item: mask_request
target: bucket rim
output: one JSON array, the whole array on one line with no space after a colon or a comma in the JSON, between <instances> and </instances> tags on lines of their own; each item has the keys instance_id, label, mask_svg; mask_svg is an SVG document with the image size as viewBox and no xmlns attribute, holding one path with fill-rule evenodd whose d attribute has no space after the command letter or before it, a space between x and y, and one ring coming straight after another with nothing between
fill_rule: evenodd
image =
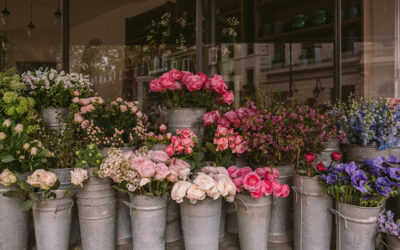
<instances>
[{"instance_id":1,"label":"bucket rim","mask_svg":"<svg viewBox=\"0 0 400 250\"><path fill-rule=\"evenodd\" d=\"M207 111L207 108L171 108L167 109L168 113L170 110L178 111L179 110L198 110Z\"/></svg>"},{"instance_id":2,"label":"bucket rim","mask_svg":"<svg viewBox=\"0 0 400 250\"><path fill-rule=\"evenodd\" d=\"M335 201L338 202L335 204L340 205L342 205L351 207L359 209L368 210L376 209L380 208L380 209L384 208L382 206L370 207L357 206L357 205L350 204L339 201Z\"/></svg>"}]
</instances>

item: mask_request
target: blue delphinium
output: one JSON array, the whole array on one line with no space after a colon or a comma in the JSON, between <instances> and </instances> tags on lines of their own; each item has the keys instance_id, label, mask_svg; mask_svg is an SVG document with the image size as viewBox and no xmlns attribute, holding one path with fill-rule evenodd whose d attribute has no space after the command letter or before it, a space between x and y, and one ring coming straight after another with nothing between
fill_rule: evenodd
<instances>
[{"instance_id":1,"label":"blue delphinium","mask_svg":"<svg viewBox=\"0 0 400 250\"><path fill-rule=\"evenodd\" d=\"M346 143L364 146L375 146L382 150L392 147L397 147L400 142L400 133L398 132L400 127L400 105L392 107L388 104L388 100L382 98L376 101L369 98L362 98L358 101L351 97L348 104L340 103L332 109L332 113L338 117L337 127L346 134Z\"/></svg>"},{"instance_id":2,"label":"blue delphinium","mask_svg":"<svg viewBox=\"0 0 400 250\"><path fill-rule=\"evenodd\" d=\"M400 221L399 219L396 223L394 220L394 215L392 211L388 210L383 214L379 216L377 221L378 227L378 231L384 233L392 235L400 239Z\"/></svg>"}]
</instances>

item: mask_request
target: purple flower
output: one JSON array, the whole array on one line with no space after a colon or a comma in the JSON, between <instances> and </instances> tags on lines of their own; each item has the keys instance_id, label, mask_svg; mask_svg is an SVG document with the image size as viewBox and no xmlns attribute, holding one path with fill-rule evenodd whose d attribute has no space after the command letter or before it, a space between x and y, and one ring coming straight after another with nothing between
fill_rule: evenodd
<instances>
[{"instance_id":1,"label":"purple flower","mask_svg":"<svg viewBox=\"0 0 400 250\"><path fill-rule=\"evenodd\" d=\"M326 179L326 181L329 185L333 185L337 182L338 178L338 175L335 173L329 173Z\"/></svg>"},{"instance_id":2,"label":"purple flower","mask_svg":"<svg viewBox=\"0 0 400 250\"><path fill-rule=\"evenodd\" d=\"M353 186L358 190L363 193L366 193L367 191L365 186L367 182L367 177L364 171L362 170L356 170L351 177L351 181Z\"/></svg>"},{"instance_id":3,"label":"purple flower","mask_svg":"<svg viewBox=\"0 0 400 250\"><path fill-rule=\"evenodd\" d=\"M378 176L380 171L381 170L377 167L372 159L368 159L364 162L363 166L367 168L369 172L375 176Z\"/></svg>"},{"instance_id":4,"label":"purple flower","mask_svg":"<svg viewBox=\"0 0 400 250\"><path fill-rule=\"evenodd\" d=\"M395 168L391 167L388 167L385 172L390 176L390 178L394 179L395 180L400 181L400 167Z\"/></svg>"},{"instance_id":5,"label":"purple flower","mask_svg":"<svg viewBox=\"0 0 400 250\"><path fill-rule=\"evenodd\" d=\"M400 162L397 157L393 156L389 156L388 162L392 163L393 164L400 164Z\"/></svg>"},{"instance_id":6,"label":"purple flower","mask_svg":"<svg viewBox=\"0 0 400 250\"><path fill-rule=\"evenodd\" d=\"M351 176L355 174L355 172L360 168L354 163L356 162L352 162L348 164L347 165L345 168L345 172L349 175Z\"/></svg>"},{"instance_id":7,"label":"purple flower","mask_svg":"<svg viewBox=\"0 0 400 250\"><path fill-rule=\"evenodd\" d=\"M334 168L335 170L339 172L343 172L345 169L347 165L348 164L342 163L341 164L337 164Z\"/></svg>"},{"instance_id":8,"label":"purple flower","mask_svg":"<svg viewBox=\"0 0 400 250\"><path fill-rule=\"evenodd\" d=\"M375 185L376 189L376 190L379 194L383 196L388 197L390 192L392 191L392 188L390 187L393 183L386 177L379 177L376 181Z\"/></svg>"}]
</instances>

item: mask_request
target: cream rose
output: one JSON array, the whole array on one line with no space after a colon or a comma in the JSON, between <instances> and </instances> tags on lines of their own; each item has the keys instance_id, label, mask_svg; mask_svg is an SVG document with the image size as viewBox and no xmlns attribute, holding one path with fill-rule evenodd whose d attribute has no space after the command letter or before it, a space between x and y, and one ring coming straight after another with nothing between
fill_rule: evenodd
<instances>
[{"instance_id":1,"label":"cream rose","mask_svg":"<svg viewBox=\"0 0 400 250\"><path fill-rule=\"evenodd\" d=\"M219 192L223 197L227 198L227 202L228 201L232 202L234 197L236 193L236 187L232 180L228 177L224 178L221 178L217 183L217 185Z\"/></svg>"},{"instance_id":2,"label":"cream rose","mask_svg":"<svg viewBox=\"0 0 400 250\"><path fill-rule=\"evenodd\" d=\"M55 173L49 171L45 171L45 173L40 176L40 188L43 190L48 190L52 187L53 187L57 180L57 177Z\"/></svg>"},{"instance_id":3,"label":"cream rose","mask_svg":"<svg viewBox=\"0 0 400 250\"><path fill-rule=\"evenodd\" d=\"M4 140L6 138L6 134L4 132L0 132L0 140Z\"/></svg>"},{"instance_id":4,"label":"cream rose","mask_svg":"<svg viewBox=\"0 0 400 250\"><path fill-rule=\"evenodd\" d=\"M161 163L158 163L156 166L156 172L154 176L154 180L155 179L159 181L163 181L166 178L169 173L168 168L165 164Z\"/></svg>"},{"instance_id":5,"label":"cream rose","mask_svg":"<svg viewBox=\"0 0 400 250\"><path fill-rule=\"evenodd\" d=\"M7 169L4 169L0 175L0 184L2 184L4 186L9 186L13 184L17 181L17 179L16 175L12 173L12 172Z\"/></svg>"},{"instance_id":6,"label":"cream rose","mask_svg":"<svg viewBox=\"0 0 400 250\"><path fill-rule=\"evenodd\" d=\"M217 186L215 186L208 190L206 190L206 193L207 195L215 200L219 198L220 196L219 190Z\"/></svg>"},{"instance_id":7,"label":"cream rose","mask_svg":"<svg viewBox=\"0 0 400 250\"><path fill-rule=\"evenodd\" d=\"M199 200L204 200L206 196L206 192L199 187L198 185L194 184L192 184L188 189L186 195L186 196L190 201L193 205L194 204Z\"/></svg>"},{"instance_id":8,"label":"cream rose","mask_svg":"<svg viewBox=\"0 0 400 250\"><path fill-rule=\"evenodd\" d=\"M175 183L172 189L171 194L171 199L177 201L175 202L179 203L183 202L183 199L186 195L186 193L188 189L192 184L190 182L184 181L177 181L179 182Z\"/></svg>"},{"instance_id":9,"label":"cream rose","mask_svg":"<svg viewBox=\"0 0 400 250\"><path fill-rule=\"evenodd\" d=\"M30 153L32 155L36 155L37 153L37 148L36 147L32 147Z\"/></svg>"},{"instance_id":10,"label":"cream rose","mask_svg":"<svg viewBox=\"0 0 400 250\"><path fill-rule=\"evenodd\" d=\"M205 191L209 190L214 187L216 187L216 182L212 177L208 175L203 173L199 173L199 174L193 181L193 183L199 186L199 188Z\"/></svg>"},{"instance_id":11,"label":"cream rose","mask_svg":"<svg viewBox=\"0 0 400 250\"><path fill-rule=\"evenodd\" d=\"M3 126L8 127L12 126L11 125L11 120L7 119L3 122Z\"/></svg>"},{"instance_id":12,"label":"cream rose","mask_svg":"<svg viewBox=\"0 0 400 250\"><path fill-rule=\"evenodd\" d=\"M82 168L75 168L74 170L70 172L71 183L77 186L83 187L83 182L88 179L88 174L87 170L86 170Z\"/></svg>"},{"instance_id":13,"label":"cream rose","mask_svg":"<svg viewBox=\"0 0 400 250\"><path fill-rule=\"evenodd\" d=\"M23 130L23 125L21 124L17 124L14 128L14 129L17 133L21 133Z\"/></svg>"},{"instance_id":14,"label":"cream rose","mask_svg":"<svg viewBox=\"0 0 400 250\"><path fill-rule=\"evenodd\" d=\"M44 175L46 171L42 169L39 169L35 171L31 175L27 177L27 181L25 181L33 187L40 187L41 182L40 180L42 175Z\"/></svg>"}]
</instances>

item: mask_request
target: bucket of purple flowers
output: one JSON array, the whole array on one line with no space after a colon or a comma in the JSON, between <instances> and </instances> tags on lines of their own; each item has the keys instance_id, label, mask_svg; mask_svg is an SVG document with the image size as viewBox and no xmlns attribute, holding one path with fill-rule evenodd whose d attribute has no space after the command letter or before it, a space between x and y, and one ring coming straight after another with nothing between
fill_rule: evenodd
<instances>
[{"instance_id":1,"label":"bucket of purple flowers","mask_svg":"<svg viewBox=\"0 0 400 250\"><path fill-rule=\"evenodd\" d=\"M396 222L394 219L394 215L392 211L388 210L383 214L378 217L378 232L383 233L385 236L386 243L385 243L388 249L389 250L400 250L400 220L399 218Z\"/></svg>"}]
</instances>

